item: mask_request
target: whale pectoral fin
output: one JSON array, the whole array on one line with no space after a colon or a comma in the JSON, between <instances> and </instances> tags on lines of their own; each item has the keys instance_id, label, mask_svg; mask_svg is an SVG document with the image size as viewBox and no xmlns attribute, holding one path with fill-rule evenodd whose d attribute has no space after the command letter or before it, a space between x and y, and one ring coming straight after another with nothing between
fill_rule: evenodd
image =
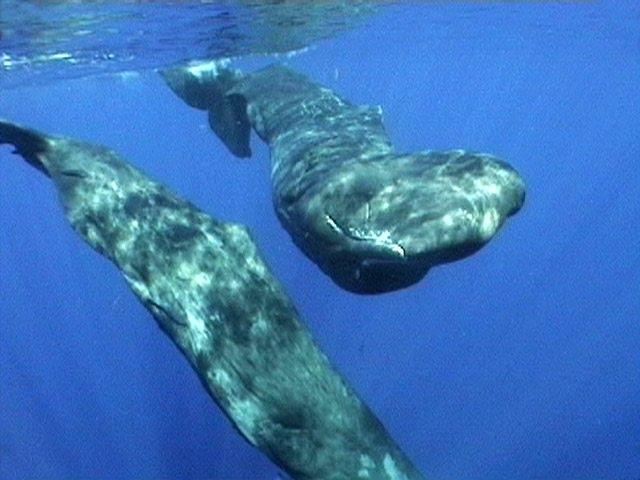
<instances>
[{"instance_id":1,"label":"whale pectoral fin","mask_svg":"<svg viewBox=\"0 0 640 480\"><path fill-rule=\"evenodd\" d=\"M0 144L9 144L15 147L14 153L21 156L31 165L42 172L50 178L50 175L40 157L49 147L45 136L33 130L25 128L15 124L0 120Z\"/></svg>"},{"instance_id":2,"label":"whale pectoral fin","mask_svg":"<svg viewBox=\"0 0 640 480\"><path fill-rule=\"evenodd\" d=\"M208 111L208 116L210 127L231 153L238 157L245 158L251 156L250 143L251 124L247 112L247 102L245 96L232 92L238 83L242 81L243 75L238 71L214 62L197 66L185 66L159 71L169 87L187 104L195 108Z\"/></svg>"},{"instance_id":3,"label":"whale pectoral fin","mask_svg":"<svg viewBox=\"0 0 640 480\"><path fill-rule=\"evenodd\" d=\"M250 138L251 125L247 113L247 104L246 100L243 96L236 94L230 94L222 97L212 105L209 111L209 123L212 129L217 136L234 155L241 158L251 157Z\"/></svg>"}]
</instances>

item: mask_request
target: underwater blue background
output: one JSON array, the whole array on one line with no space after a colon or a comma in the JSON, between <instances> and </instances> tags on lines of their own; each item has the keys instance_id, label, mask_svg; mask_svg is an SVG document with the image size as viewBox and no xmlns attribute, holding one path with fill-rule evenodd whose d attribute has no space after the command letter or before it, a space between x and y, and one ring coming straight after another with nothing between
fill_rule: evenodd
<instances>
[{"instance_id":1,"label":"underwater blue background","mask_svg":"<svg viewBox=\"0 0 640 480\"><path fill-rule=\"evenodd\" d=\"M381 104L389 133L399 150L464 148L495 153L516 167L528 184L525 206L482 251L465 260L433 269L422 282L406 290L378 296L357 296L339 289L296 249L275 218L270 197L268 149L254 137L252 159L233 159L206 126L206 114L189 108L152 73L89 78L4 90L0 94L0 116L41 130L105 144L218 219L248 224L273 270L285 286L320 345L427 478L442 479L640 479L640 7L636 2L432 4L395 6L370 19L367 26L316 44L303 54L279 58L356 103ZM68 226L49 181L2 145L0 179L0 478L200 479L285 478L268 460L238 435L205 392L185 360L134 297L115 268L86 245ZM267 60L241 60L238 66L251 68Z\"/></svg>"}]
</instances>

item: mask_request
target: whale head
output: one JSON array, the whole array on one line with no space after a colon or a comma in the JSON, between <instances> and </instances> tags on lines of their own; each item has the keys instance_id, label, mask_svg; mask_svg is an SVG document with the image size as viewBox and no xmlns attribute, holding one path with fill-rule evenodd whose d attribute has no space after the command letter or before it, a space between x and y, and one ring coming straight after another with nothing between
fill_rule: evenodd
<instances>
[{"instance_id":1,"label":"whale head","mask_svg":"<svg viewBox=\"0 0 640 480\"><path fill-rule=\"evenodd\" d=\"M421 280L432 266L461 259L477 251L494 236L507 219L522 207L525 195L524 182L518 173L507 163L491 155L456 150L406 155L387 155L364 162L345 162L328 177L291 205L283 204L279 215L289 215L289 223L302 226L292 236L300 248L313 260L340 286L355 293L380 293L407 287Z\"/></svg>"}]
</instances>

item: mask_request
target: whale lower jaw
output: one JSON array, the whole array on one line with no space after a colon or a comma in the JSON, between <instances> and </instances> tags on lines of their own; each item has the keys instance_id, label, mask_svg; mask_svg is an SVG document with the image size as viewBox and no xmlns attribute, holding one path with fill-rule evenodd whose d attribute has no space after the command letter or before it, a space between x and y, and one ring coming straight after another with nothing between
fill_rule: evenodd
<instances>
[{"instance_id":1,"label":"whale lower jaw","mask_svg":"<svg viewBox=\"0 0 640 480\"><path fill-rule=\"evenodd\" d=\"M328 275L342 288L352 293L361 294L379 294L407 288L421 281L433 267L463 259L473 254L483 247L484 242L469 242L445 250L414 258L407 257L385 258L373 255L369 256L364 256L354 259L350 253L335 255L326 261L318 262L321 269Z\"/></svg>"}]
</instances>

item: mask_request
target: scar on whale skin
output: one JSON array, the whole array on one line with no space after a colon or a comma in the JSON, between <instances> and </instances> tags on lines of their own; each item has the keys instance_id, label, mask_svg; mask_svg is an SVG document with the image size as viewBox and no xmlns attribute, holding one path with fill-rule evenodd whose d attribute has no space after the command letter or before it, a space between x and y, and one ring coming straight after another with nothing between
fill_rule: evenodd
<instances>
[{"instance_id":1,"label":"scar on whale skin","mask_svg":"<svg viewBox=\"0 0 640 480\"><path fill-rule=\"evenodd\" d=\"M0 144L8 143L30 164L51 178L57 189L67 217L75 230L97 251L112 261L124 276L129 286L188 360L205 388L241 434L295 479L422 479L373 413L345 383L313 341L279 282L270 272L248 230L241 225L219 222L151 179L106 148L67 138L47 135L0 120Z\"/></svg>"},{"instance_id":2,"label":"scar on whale skin","mask_svg":"<svg viewBox=\"0 0 640 480\"><path fill-rule=\"evenodd\" d=\"M190 106L207 111L212 129L233 154L243 157L250 156L249 135L251 126L270 147L274 205L280 221L298 247L341 287L356 293L379 293L403 288L420 281L433 266L463 258L477 251L492 238L507 218L519 210L524 200L524 183L516 171L505 162L487 154L457 150L408 154L396 153L382 123L382 112L379 107L355 106L328 89L283 66L276 65L248 74L211 62L204 64L173 68L161 72L170 88Z\"/></svg>"}]
</instances>

